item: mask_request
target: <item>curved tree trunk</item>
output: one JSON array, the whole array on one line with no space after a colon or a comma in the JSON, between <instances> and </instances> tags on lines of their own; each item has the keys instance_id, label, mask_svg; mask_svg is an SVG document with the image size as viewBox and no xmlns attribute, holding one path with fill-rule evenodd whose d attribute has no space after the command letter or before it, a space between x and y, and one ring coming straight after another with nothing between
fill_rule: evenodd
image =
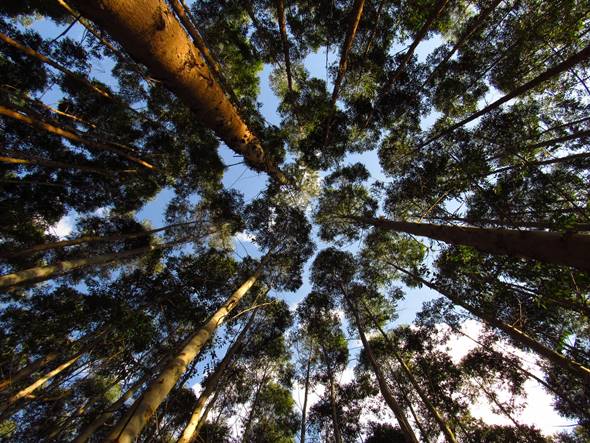
<instances>
[{"instance_id":1,"label":"curved tree trunk","mask_svg":"<svg viewBox=\"0 0 590 443\"><path fill-rule=\"evenodd\" d=\"M193 44L164 0L96 0L88 1L76 0L74 3L79 11L109 33L136 60L146 65L152 76L158 79L190 107L200 121L215 132L230 148L244 156L246 160L251 166L269 173L283 184L288 182L287 178L276 166L272 160L265 152L260 142L243 120L216 80L200 52Z\"/></svg>"},{"instance_id":2,"label":"curved tree trunk","mask_svg":"<svg viewBox=\"0 0 590 443\"><path fill-rule=\"evenodd\" d=\"M137 399L126 415L122 417L105 440L110 442L127 443L134 442L159 406L165 399L190 364L196 357L207 343L217 328L259 278L261 270L260 268L242 284L210 318L204 326L190 336L178 354L166 364L159 374L139 399Z\"/></svg>"},{"instance_id":3,"label":"curved tree trunk","mask_svg":"<svg viewBox=\"0 0 590 443\"><path fill-rule=\"evenodd\" d=\"M364 332L357 309L349 299L343 290L343 296L351 311L355 320L355 324L368 359L378 382L380 391L385 401L394 414L403 432L408 443L418 443L418 440L405 415L401 407L390 391L382 371L372 351Z\"/></svg>"},{"instance_id":4,"label":"curved tree trunk","mask_svg":"<svg viewBox=\"0 0 590 443\"><path fill-rule=\"evenodd\" d=\"M203 410L209 398L217 389L220 381L226 370L241 347L246 334L253 325L257 310L254 310L247 322L240 333L226 353L224 357L212 375L208 378L202 391L198 399L192 414L177 443L189 443L198 437L198 433L196 433L196 429L200 421Z\"/></svg>"},{"instance_id":5,"label":"curved tree trunk","mask_svg":"<svg viewBox=\"0 0 590 443\"><path fill-rule=\"evenodd\" d=\"M586 271L590 271L590 261L587 256L590 249L590 235L570 232L530 231L514 230L495 228L481 228L395 221L382 218L354 217L346 217L352 220L382 229L422 236L452 244L470 246L482 252L531 259L554 264L574 267Z\"/></svg>"}]
</instances>

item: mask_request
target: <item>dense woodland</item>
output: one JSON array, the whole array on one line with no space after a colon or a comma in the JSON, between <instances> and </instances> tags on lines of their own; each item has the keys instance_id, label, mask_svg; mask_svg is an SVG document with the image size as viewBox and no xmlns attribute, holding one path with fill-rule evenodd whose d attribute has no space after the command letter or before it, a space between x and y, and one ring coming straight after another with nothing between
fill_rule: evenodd
<instances>
[{"instance_id":1,"label":"dense woodland","mask_svg":"<svg viewBox=\"0 0 590 443\"><path fill-rule=\"evenodd\" d=\"M590 442L590 2L573 0L1 0L0 5L0 440L20 442L419 442ZM530 380L552 398L552 406L568 425L548 433L520 421ZM271 65L271 88L279 100L280 125L269 124L260 112L260 72ZM254 199L223 183L224 173L239 166L259 176L264 185ZM399 307L417 288L437 295L420 309L413 324L398 323ZM467 321L482 324L469 351L458 360L450 357L451 338L462 335ZM164 190L173 193L157 226L143 222L136 214ZM328 79L312 75L304 61L312 54L327 55ZM472 413L477 402L487 403L506 425L488 423ZM54 226L74 213L76 226L65 238L55 234ZM245 255L235 249L236 236L249 237L258 252ZM305 284L311 289L291 306L284 299ZM381 170L371 170L362 160L367 153L377 153ZM227 147L236 154L232 165L219 154ZM110 69L100 80L92 68L100 64ZM60 32L41 32L43 22Z\"/></svg>"}]
</instances>

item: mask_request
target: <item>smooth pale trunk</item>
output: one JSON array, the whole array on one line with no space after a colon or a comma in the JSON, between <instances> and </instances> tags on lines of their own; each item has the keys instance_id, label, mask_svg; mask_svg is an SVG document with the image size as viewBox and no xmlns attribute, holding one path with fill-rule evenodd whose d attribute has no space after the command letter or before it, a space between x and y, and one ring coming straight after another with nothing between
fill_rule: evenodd
<instances>
[{"instance_id":1,"label":"smooth pale trunk","mask_svg":"<svg viewBox=\"0 0 590 443\"><path fill-rule=\"evenodd\" d=\"M385 401L394 414L403 432L408 443L419 443L417 438L406 417L400 405L392 395L387 384L383 373L372 351L360 322L359 314L356 308L348 299L344 292L344 296L353 314L358 332L365 351L378 383L380 391Z\"/></svg>"},{"instance_id":2,"label":"smooth pale trunk","mask_svg":"<svg viewBox=\"0 0 590 443\"><path fill-rule=\"evenodd\" d=\"M513 326L496 319L480 310L475 308L464 302L460 298L427 280L400 267L394 266L395 268L446 297L455 304L461 307L490 325L502 331L515 341L520 343L559 367L578 377L582 378L586 383L590 383L590 369L578 363L547 347L520 330Z\"/></svg>"},{"instance_id":3,"label":"smooth pale trunk","mask_svg":"<svg viewBox=\"0 0 590 443\"><path fill-rule=\"evenodd\" d=\"M217 390L220 380L234 357L241 347L246 334L253 324L256 313L256 309L250 316L249 320L227 352L222 360L212 375L208 378L203 390L198 399L192 414L181 436L177 443L188 443L197 437L196 429L200 421L203 410L210 396Z\"/></svg>"},{"instance_id":4,"label":"smooth pale trunk","mask_svg":"<svg viewBox=\"0 0 590 443\"><path fill-rule=\"evenodd\" d=\"M78 269L94 265L101 265L143 254L163 246L156 247L148 246L118 253L107 254L93 257L89 257L73 260L66 260L50 265L31 268L11 274L0 276L0 289L8 289L23 285L35 283L51 279L71 272Z\"/></svg>"},{"instance_id":5,"label":"smooth pale trunk","mask_svg":"<svg viewBox=\"0 0 590 443\"><path fill-rule=\"evenodd\" d=\"M105 440L109 442L130 443L135 441L156 410L165 399L180 378L185 372L188 366L196 357L209 340L218 327L254 284L259 277L260 269L255 274L243 283L211 317L204 326L191 336L181 350L163 369L155 380L149 386L139 399L138 398L128 412L117 424Z\"/></svg>"},{"instance_id":6,"label":"smooth pale trunk","mask_svg":"<svg viewBox=\"0 0 590 443\"><path fill-rule=\"evenodd\" d=\"M78 361L83 354L80 353L75 356L69 360L63 363L51 371L50 371L30 385L13 395L6 401L5 406L7 407L13 404L19 400L25 397L29 396L36 390L48 381L68 368Z\"/></svg>"},{"instance_id":7,"label":"smooth pale trunk","mask_svg":"<svg viewBox=\"0 0 590 443\"><path fill-rule=\"evenodd\" d=\"M13 375L9 376L9 378L0 381L0 393L6 389L12 385L17 383L48 364L55 360L59 357L59 353L50 353L36 360L18 371Z\"/></svg>"},{"instance_id":8,"label":"smooth pale trunk","mask_svg":"<svg viewBox=\"0 0 590 443\"><path fill-rule=\"evenodd\" d=\"M249 164L272 175L281 183L286 184L288 180L265 153L260 142L249 128L214 77L198 48L193 43L164 0L74 0L74 4L80 12L110 34L134 59L146 65L152 77L159 80L182 100L195 113L196 117L217 134L230 148L244 156Z\"/></svg>"},{"instance_id":9,"label":"smooth pale trunk","mask_svg":"<svg viewBox=\"0 0 590 443\"><path fill-rule=\"evenodd\" d=\"M537 260L543 262L574 267L586 271L590 271L590 235L580 233L541 231L527 231L496 228L484 228L442 225L396 221L380 218L349 217L350 219L379 228L422 236L452 244L470 246L482 252Z\"/></svg>"}]
</instances>

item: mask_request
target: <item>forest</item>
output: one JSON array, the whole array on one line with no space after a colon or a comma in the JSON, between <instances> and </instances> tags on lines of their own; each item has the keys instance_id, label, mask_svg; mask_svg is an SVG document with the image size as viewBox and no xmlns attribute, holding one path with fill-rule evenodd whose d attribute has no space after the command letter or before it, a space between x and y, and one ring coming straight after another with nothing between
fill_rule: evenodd
<instances>
[{"instance_id":1,"label":"forest","mask_svg":"<svg viewBox=\"0 0 590 443\"><path fill-rule=\"evenodd\" d=\"M291 443L588 443L590 439L590 8L589 0L1 0L0 5L0 442Z\"/></svg>"}]
</instances>

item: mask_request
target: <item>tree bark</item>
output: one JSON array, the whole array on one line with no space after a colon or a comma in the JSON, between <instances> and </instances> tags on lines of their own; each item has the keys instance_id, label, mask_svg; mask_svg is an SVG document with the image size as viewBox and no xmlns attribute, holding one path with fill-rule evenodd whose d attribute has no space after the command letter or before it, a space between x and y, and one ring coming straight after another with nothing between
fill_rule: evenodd
<instances>
[{"instance_id":1,"label":"tree bark","mask_svg":"<svg viewBox=\"0 0 590 443\"><path fill-rule=\"evenodd\" d=\"M109 236L83 236L76 239L68 240L63 240L55 242L40 244L12 253L0 253L0 257L7 258L11 258L31 255L32 254L49 250L60 249L65 247L79 245L85 243L99 243L112 242L139 238L161 232L176 227L198 223L195 221L191 222L186 222L173 224L143 232L126 234L116 234Z\"/></svg>"},{"instance_id":2,"label":"tree bark","mask_svg":"<svg viewBox=\"0 0 590 443\"><path fill-rule=\"evenodd\" d=\"M116 401L105 410L98 415L94 420L81 430L81 431L72 443L84 443L89 440L92 435L105 424L124 403L134 395L149 378L149 373L147 373L135 383Z\"/></svg>"},{"instance_id":3,"label":"tree bark","mask_svg":"<svg viewBox=\"0 0 590 443\"><path fill-rule=\"evenodd\" d=\"M274 164L272 160L264 151L260 142L243 120L216 80L200 52L193 44L164 0L100 0L86 1L76 0L74 3L79 11L109 33L135 59L146 65L152 76L158 79L187 104L204 124L211 129L233 150L243 155L249 164L272 175L282 184L288 183L288 179Z\"/></svg>"},{"instance_id":4,"label":"tree bark","mask_svg":"<svg viewBox=\"0 0 590 443\"><path fill-rule=\"evenodd\" d=\"M253 325L257 310L254 310L247 322L240 333L226 353L224 357L212 375L207 380L203 390L198 399L192 414L177 443L189 443L198 437L196 430L197 426L200 421L203 410L209 398L217 389L220 381L226 370L241 347L246 334Z\"/></svg>"},{"instance_id":5,"label":"tree bark","mask_svg":"<svg viewBox=\"0 0 590 443\"><path fill-rule=\"evenodd\" d=\"M94 265L102 265L141 255L156 250L172 246L182 242L172 242L163 245L149 246L138 248L117 253L113 253L97 256L78 259L61 261L54 264L43 266L39 266L20 271L10 274L0 276L0 289L13 289L14 287L41 282L63 275L73 272L74 270ZM183 242L189 241L185 239Z\"/></svg>"},{"instance_id":6,"label":"tree bark","mask_svg":"<svg viewBox=\"0 0 590 443\"><path fill-rule=\"evenodd\" d=\"M561 63L547 70L533 79L520 86L487 106L445 129L418 146L420 148L448 134L470 122L486 114L512 99L521 95L531 90L554 77L568 70L578 64L590 58L590 45L584 48L580 51L574 54Z\"/></svg>"},{"instance_id":7,"label":"tree bark","mask_svg":"<svg viewBox=\"0 0 590 443\"><path fill-rule=\"evenodd\" d=\"M363 12L365 0L355 0L352 10L353 12L341 52L337 76L335 80L331 100L331 108L334 108L339 95L340 88L347 69L348 59L349 53L357 31Z\"/></svg>"},{"instance_id":8,"label":"tree bark","mask_svg":"<svg viewBox=\"0 0 590 443\"><path fill-rule=\"evenodd\" d=\"M306 414L307 410L308 394L310 377L310 373L312 356L311 351L308 359L306 372L304 394L304 400L303 404L300 431L300 443L305 443L306 427Z\"/></svg>"},{"instance_id":9,"label":"tree bark","mask_svg":"<svg viewBox=\"0 0 590 443\"><path fill-rule=\"evenodd\" d=\"M39 157L26 155L27 154L14 153L20 158L5 156L0 156L0 162L9 164L42 166L55 169L71 169L93 173L103 176L115 178L115 174L119 172L127 172L125 171L112 171L83 165L79 165L44 159ZM135 172L133 169L128 172Z\"/></svg>"},{"instance_id":10,"label":"tree bark","mask_svg":"<svg viewBox=\"0 0 590 443\"><path fill-rule=\"evenodd\" d=\"M537 260L543 262L573 267L586 271L590 271L590 261L587 254L590 249L590 235L570 232L532 231L513 230L497 228L481 228L395 221L382 218L354 217L348 217L348 219L382 229L408 233L413 235L422 236L452 244L470 246L482 252Z\"/></svg>"},{"instance_id":11,"label":"tree bark","mask_svg":"<svg viewBox=\"0 0 590 443\"><path fill-rule=\"evenodd\" d=\"M72 130L64 129L51 124L39 119L34 118L1 105L0 106L0 115L11 118L35 128L67 139L73 142L81 144L89 148L94 150L111 152L121 156L132 162L136 163L149 170L156 170L155 166L141 159L126 153L122 147L134 152L134 149L118 145L103 143L87 139Z\"/></svg>"},{"instance_id":12,"label":"tree bark","mask_svg":"<svg viewBox=\"0 0 590 443\"><path fill-rule=\"evenodd\" d=\"M268 377L268 362L264 369L263 375L260 381L257 386L252 403L250 407L250 411L246 420L243 433L241 440L244 443L247 441L246 439L250 432L251 427L255 412L258 406L259 397L260 393L266 382Z\"/></svg>"},{"instance_id":13,"label":"tree bark","mask_svg":"<svg viewBox=\"0 0 590 443\"><path fill-rule=\"evenodd\" d=\"M203 327L191 335L180 351L161 371L155 380L149 386L139 399L137 399L129 411L116 425L106 438L107 442L128 443L134 442L159 406L165 399L190 364L196 357L209 340L217 328L256 282L261 272L260 268L242 284L210 318Z\"/></svg>"},{"instance_id":14,"label":"tree bark","mask_svg":"<svg viewBox=\"0 0 590 443\"><path fill-rule=\"evenodd\" d=\"M189 34L221 86L231 99L236 107L239 105L239 100L225 79L222 73L223 69L213 54L209 49L207 44L201 34L196 27L196 23L192 15L189 11L187 6L183 0L169 0L171 6L185 28Z\"/></svg>"},{"instance_id":15,"label":"tree bark","mask_svg":"<svg viewBox=\"0 0 590 443\"><path fill-rule=\"evenodd\" d=\"M344 298L349 307L354 318L355 324L368 359L378 383L380 391L385 401L394 414L401 428L405 435L405 438L408 443L418 443L418 440L405 415L401 407L390 391L385 379L384 375L379 366L365 335L356 306L348 298L345 291L343 291Z\"/></svg>"},{"instance_id":16,"label":"tree bark","mask_svg":"<svg viewBox=\"0 0 590 443\"><path fill-rule=\"evenodd\" d=\"M335 443L342 443L342 439L337 411L336 404L336 398L333 371L329 370L330 395L330 399L332 416L334 431Z\"/></svg>"},{"instance_id":17,"label":"tree bark","mask_svg":"<svg viewBox=\"0 0 590 443\"><path fill-rule=\"evenodd\" d=\"M60 354L55 352L52 352L43 357L40 358L27 365L18 371L14 375L10 375L7 379L0 381L0 392L4 391L12 385L17 383L52 362L58 358Z\"/></svg>"},{"instance_id":18,"label":"tree bark","mask_svg":"<svg viewBox=\"0 0 590 443\"><path fill-rule=\"evenodd\" d=\"M590 369L577 362L572 360L557 352L547 347L514 326L505 323L466 303L454 294L427 280L413 273L395 265L393 265L396 269L446 297L455 304L463 308L476 317L479 318L489 325L502 331L512 339L535 352L555 365L567 371L571 374L582 379L587 383L590 383Z\"/></svg>"},{"instance_id":19,"label":"tree bark","mask_svg":"<svg viewBox=\"0 0 590 443\"><path fill-rule=\"evenodd\" d=\"M289 54L289 44L286 27L285 9L284 0L276 0L277 8L277 16L279 25L279 29L281 36L282 43L285 62L286 71L288 87L289 92L293 93L291 66Z\"/></svg>"}]
</instances>

